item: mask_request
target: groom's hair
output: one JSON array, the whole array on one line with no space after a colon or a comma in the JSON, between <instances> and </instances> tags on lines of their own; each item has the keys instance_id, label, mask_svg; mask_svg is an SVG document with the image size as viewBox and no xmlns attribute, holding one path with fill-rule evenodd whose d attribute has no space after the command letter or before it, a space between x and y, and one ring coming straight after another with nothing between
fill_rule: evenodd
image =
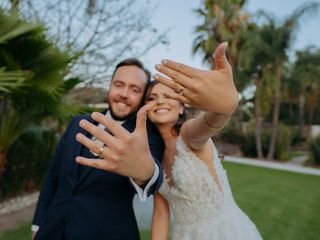
<instances>
[{"instance_id":1,"label":"groom's hair","mask_svg":"<svg viewBox=\"0 0 320 240\"><path fill-rule=\"evenodd\" d=\"M118 68L122 67L123 66L135 66L139 68L144 71L147 77L147 87L150 84L151 80L151 74L149 70L144 67L143 63L139 60L135 58L130 58L123 60L117 64L113 72L111 80L114 76Z\"/></svg>"}]
</instances>

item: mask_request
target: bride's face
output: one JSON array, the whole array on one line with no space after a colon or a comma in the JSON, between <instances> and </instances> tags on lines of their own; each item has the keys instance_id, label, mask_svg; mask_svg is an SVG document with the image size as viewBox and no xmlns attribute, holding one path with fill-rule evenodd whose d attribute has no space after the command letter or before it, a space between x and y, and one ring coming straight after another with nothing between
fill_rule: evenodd
<instances>
[{"instance_id":1,"label":"bride's face","mask_svg":"<svg viewBox=\"0 0 320 240\"><path fill-rule=\"evenodd\" d=\"M146 104L152 104L152 106L148 111L148 117L151 121L157 125L165 124L169 124L172 125L176 124L179 119L179 114L182 114L184 109L183 110L183 106L179 101L172 99L166 98L163 93L164 92L169 92L169 91L173 92L173 90L160 83L156 83L158 84L154 85L149 94L146 100Z\"/></svg>"}]
</instances>

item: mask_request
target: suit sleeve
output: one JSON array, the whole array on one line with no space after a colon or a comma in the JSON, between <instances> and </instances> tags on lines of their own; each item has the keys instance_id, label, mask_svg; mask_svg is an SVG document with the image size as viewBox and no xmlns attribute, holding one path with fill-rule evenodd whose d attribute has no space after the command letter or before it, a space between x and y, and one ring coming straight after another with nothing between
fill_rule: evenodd
<instances>
[{"instance_id":1,"label":"suit sleeve","mask_svg":"<svg viewBox=\"0 0 320 240\"><path fill-rule=\"evenodd\" d=\"M152 186L148 189L147 196L149 197L150 195L155 193L160 187L162 183L163 179L163 170L161 165L162 157L163 157L164 145L163 141L159 133L156 129L154 125L150 126L148 130L148 138L150 151L153 157L155 162L157 165L159 169L159 174L157 179Z\"/></svg>"},{"instance_id":2,"label":"suit sleeve","mask_svg":"<svg viewBox=\"0 0 320 240\"><path fill-rule=\"evenodd\" d=\"M53 156L43 184L37 204L35 213L33 219L32 224L40 227L47 213L47 211L55 195L59 180L60 174L60 170L63 152L64 145L67 144L66 139L71 127L75 123L74 119L69 125L67 129L60 140L56 148Z\"/></svg>"}]
</instances>

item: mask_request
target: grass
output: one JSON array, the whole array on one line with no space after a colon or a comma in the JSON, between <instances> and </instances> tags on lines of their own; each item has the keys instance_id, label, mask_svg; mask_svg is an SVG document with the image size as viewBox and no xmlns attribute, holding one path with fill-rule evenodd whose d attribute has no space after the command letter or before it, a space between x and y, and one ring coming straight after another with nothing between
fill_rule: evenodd
<instances>
[{"instance_id":1,"label":"grass","mask_svg":"<svg viewBox=\"0 0 320 240\"><path fill-rule=\"evenodd\" d=\"M0 240L30 240L31 238L31 223L26 223L21 225L16 229L7 231L0 234Z\"/></svg>"},{"instance_id":2,"label":"grass","mask_svg":"<svg viewBox=\"0 0 320 240\"><path fill-rule=\"evenodd\" d=\"M319 239L320 211L320 176L314 176L283 171L274 170L232 163L223 163L227 170L235 199L240 207L254 222L261 233L264 239L280 240L285 239L296 240L300 240L304 239L313 240Z\"/></svg>"},{"instance_id":3,"label":"grass","mask_svg":"<svg viewBox=\"0 0 320 240\"><path fill-rule=\"evenodd\" d=\"M282 240L286 239L295 240L314 240L319 239L320 213L320 176L314 176L275 170L225 162L224 165L227 170L235 199L242 210L250 217L266 240ZM0 240L30 240L30 224L22 225L15 230L6 232L0 235ZM150 232L144 230L141 234L141 240L149 240Z\"/></svg>"},{"instance_id":4,"label":"grass","mask_svg":"<svg viewBox=\"0 0 320 240\"><path fill-rule=\"evenodd\" d=\"M31 231L30 229L31 223L26 223L22 225L21 225L16 229L4 232L1 234L0 232L0 240L30 240L31 238ZM140 232L141 240L149 240L150 238L150 231L142 231Z\"/></svg>"}]
</instances>

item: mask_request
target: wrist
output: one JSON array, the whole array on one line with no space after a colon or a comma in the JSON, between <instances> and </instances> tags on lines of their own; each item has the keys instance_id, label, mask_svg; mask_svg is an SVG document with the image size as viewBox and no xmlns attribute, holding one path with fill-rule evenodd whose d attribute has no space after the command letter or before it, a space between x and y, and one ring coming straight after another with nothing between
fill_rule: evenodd
<instances>
[{"instance_id":1,"label":"wrist","mask_svg":"<svg viewBox=\"0 0 320 240\"><path fill-rule=\"evenodd\" d=\"M230 118L230 116L226 114L217 113L213 112L207 113L209 112L205 112L203 115L203 120L208 128L218 131L222 130L227 124Z\"/></svg>"},{"instance_id":2,"label":"wrist","mask_svg":"<svg viewBox=\"0 0 320 240\"><path fill-rule=\"evenodd\" d=\"M155 171L155 165L153 161L152 160L152 164L149 166L145 168L141 168L145 171L143 171L143 175L135 177L132 177L132 179L137 185L142 186L146 185L150 180L153 176Z\"/></svg>"}]
</instances>

